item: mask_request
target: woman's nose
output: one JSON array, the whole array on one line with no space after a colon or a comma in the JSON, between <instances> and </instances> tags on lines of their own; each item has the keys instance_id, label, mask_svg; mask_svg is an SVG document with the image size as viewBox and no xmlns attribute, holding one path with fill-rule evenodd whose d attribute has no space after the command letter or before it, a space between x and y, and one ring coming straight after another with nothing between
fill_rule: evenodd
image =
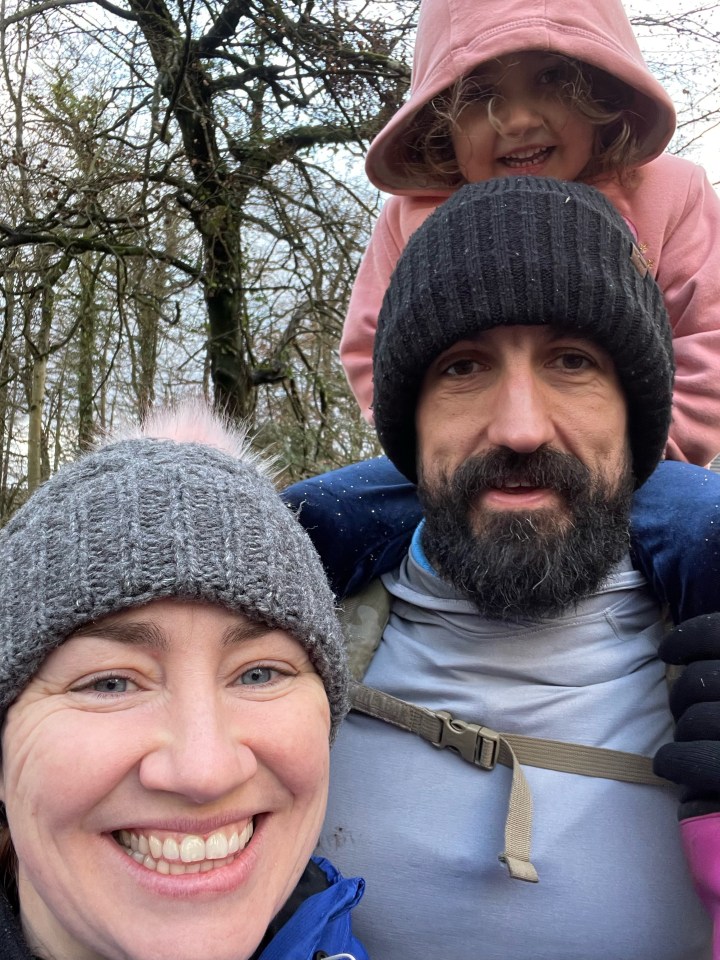
<instances>
[{"instance_id":1,"label":"woman's nose","mask_svg":"<svg viewBox=\"0 0 720 960\"><path fill-rule=\"evenodd\" d=\"M196 803L207 803L226 795L253 778L258 768L250 724L244 732L240 728L237 712L229 710L216 699L169 710L155 736L153 743L140 762L140 781L145 789L173 793Z\"/></svg>"}]
</instances>

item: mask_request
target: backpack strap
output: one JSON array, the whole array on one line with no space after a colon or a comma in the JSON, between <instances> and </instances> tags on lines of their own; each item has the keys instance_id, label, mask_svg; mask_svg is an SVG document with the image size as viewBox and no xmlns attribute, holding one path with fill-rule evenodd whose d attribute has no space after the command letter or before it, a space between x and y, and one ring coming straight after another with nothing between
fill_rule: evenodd
<instances>
[{"instance_id":1,"label":"backpack strap","mask_svg":"<svg viewBox=\"0 0 720 960\"><path fill-rule=\"evenodd\" d=\"M575 774L649 785L669 787L669 782L652 774L652 758L624 752L552 740L498 732L482 725L455 718L447 711L434 711L400 699L360 683L379 645L390 612L390 597L380 581L376 581L345 605L343 617L354 680L350 689L351 709L393 725L417 735L439 749L448 748L478 768L491 772L499 762L513 770L505 829L505 848L499 859L506 864L511 877L537 883L538 874L530 859L532 827L532 797L521 764Z\"/></svg>"},{"instance_id":2,"label":"backpack strap","mask_svg":"<svg viewBox=\"0 0 720 960\"><path fill-rule=\"evenodd\" d=\"M376 579L358 593L345 600L339 612L345 637L351 677L357 681L362 681L380 643L389 618L391 602L390 595L380 579Z\"/></svg>"},{"instance_id":3,"label":"backpack strap","mask_svg":"<svg viewBox=\"0 0 720 960\"><path fill-rule=\"evenodd\" d=\"M483 770L492 771L498 762L512 769L512 778L505 829L505 849L498 857L507 867L511 877L537 883L538 874L530 859L532 827L532 795L521 764L575 774L649 785L671 787L670 782L653 775L651 758L625 752L515 734L501 733L485 726L455 718L447 711L432 711L354 681L350 690L351 709L388 723L415 734L436 747L450 749L466 761Z\"/></svg>"}]
</instances>

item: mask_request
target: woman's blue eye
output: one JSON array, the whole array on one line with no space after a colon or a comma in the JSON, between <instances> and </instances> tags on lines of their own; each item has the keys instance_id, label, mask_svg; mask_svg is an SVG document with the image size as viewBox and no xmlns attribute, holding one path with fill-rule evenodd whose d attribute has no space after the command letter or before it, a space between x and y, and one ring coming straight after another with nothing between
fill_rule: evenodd
<instances>
[{"instance_id":1,"label":"woman's blue eye","mask_svg":"<svg viewBox=\"0 0 720 960\"><path fill-rule=\"evenodd\" d=\"M91 688L98 693L114 694L127 692L129 682L127 678L110 676L98 679L92 683Z\"/></svg>"},{"instance_id":2,"label":"woman's blue eye","mask_svg":"<svg viewBox=\"0 0 720 960\"><path fill-rule=\"evenodd\" d=\"M271 668L262 666L256 666L241 674L240 679L241 684L246 685L260 685L270 683L274 678L276 671Z\"/></svg>"}]
</instances>

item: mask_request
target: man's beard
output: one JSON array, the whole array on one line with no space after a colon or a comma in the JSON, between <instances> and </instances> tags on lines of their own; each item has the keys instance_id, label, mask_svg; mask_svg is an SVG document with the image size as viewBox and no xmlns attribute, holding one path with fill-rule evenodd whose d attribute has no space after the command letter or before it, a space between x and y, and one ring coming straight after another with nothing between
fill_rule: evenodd
<instances>
[{"instance_id":1,"label":"man's beard","mask_svg":"<svg viewBox=\"0 0 720 960\"><path fill-rule=\"evenodd\" d=\"M513 620L555 616L594 592L628 549L633 480L629 461L615 484L592 472L574 456L543 448L528 455L501 448L466 460L449 479L446 475L429 485L421 472L418 490L426 518L422 541L427 556L441 575L476 605L482 614L492 619ZM482 491L502 486L505 480L557 491L564 507L532 510L495 511L479 506Z\"/></svg>"}]
</instances>

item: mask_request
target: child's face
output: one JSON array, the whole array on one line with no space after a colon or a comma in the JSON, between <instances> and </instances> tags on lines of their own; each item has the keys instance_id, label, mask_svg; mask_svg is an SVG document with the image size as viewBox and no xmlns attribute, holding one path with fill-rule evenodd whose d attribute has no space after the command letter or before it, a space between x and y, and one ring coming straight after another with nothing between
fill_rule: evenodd
<instances>
[{"instance_id":1,"label":"child's face","mask_svg":"<svg viewBox=\"0 0 720 960\"><path fill-rule=\"evenodd\" d=\"M568 81L568 65L562 57L535 51L526 51L498 58L483 65L473 75L468 101L453 125L452 140L460 171L469 183L512 175L538 175L574 181L587 165L592 155L595 127L573 107L562 91Z\"/></svg>"}]
</instances>

